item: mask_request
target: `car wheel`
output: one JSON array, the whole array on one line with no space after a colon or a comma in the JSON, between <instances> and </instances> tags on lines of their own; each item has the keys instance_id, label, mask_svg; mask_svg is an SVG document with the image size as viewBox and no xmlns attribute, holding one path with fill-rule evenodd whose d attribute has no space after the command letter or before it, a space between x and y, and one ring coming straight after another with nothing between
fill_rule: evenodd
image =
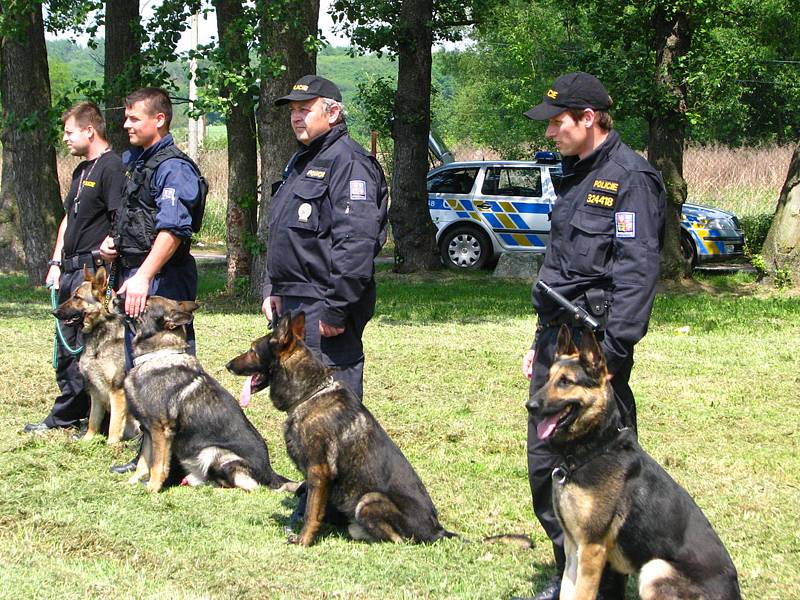
<instances>
[{"instance_id":1,"label":"car wheel","mask_svg":"<svg viewBox=\"0 0 800 600\"><path fill-rule=\"evenodd\" d=\"M681 248L684 259L690 262L692 268L695 268L697 264L697 258L698 256L696 247L690 235L682 231L681 236Z\"/></svg>"},{"instance_id":2,"label":"car wheel","mask_svg":"<svg viewBox=\"0 0 800 600\"><path fill-rule=\"evenodd\" d=\"M441 257L447 267L455 269L467 269L476 270L486 266L492 254L492 245L486 234L473 227L456 227L445 234L441 241L440 248Z\"/></svg>"}]
</instances>

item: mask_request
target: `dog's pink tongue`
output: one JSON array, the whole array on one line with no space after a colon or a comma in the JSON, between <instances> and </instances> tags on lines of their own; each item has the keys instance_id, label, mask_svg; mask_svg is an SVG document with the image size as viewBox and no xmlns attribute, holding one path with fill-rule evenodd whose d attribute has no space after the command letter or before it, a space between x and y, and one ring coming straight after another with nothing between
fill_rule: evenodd
<instances>
[{"instance_id":1,"label":"dog's pink tongue","mask_svg":"<svg viewBox=\"0 0 800 600\"><path fill-rule=\"evenodd\" d=\"M540 440L546 440L552 435L556 428L560 415L556 414L548 417L537 425L537 435Z\"/></svg>"},{"instance_id":2,"label":"dog's pink tongue","mask_svg":"<svg viewBox=\"0 0 800 600\"><path fill-rule=\"evenodd\" d=\"M242 408L249 406L251 395L251 384L252 376L250 376L245 379L240 395L239 403Z\"/></svg>"}]
</instances>

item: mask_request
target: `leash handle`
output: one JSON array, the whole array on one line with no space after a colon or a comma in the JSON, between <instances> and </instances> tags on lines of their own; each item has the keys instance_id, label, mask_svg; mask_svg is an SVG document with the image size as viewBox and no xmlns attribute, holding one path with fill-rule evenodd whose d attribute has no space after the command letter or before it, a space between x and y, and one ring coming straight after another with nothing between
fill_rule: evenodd
<instances>
[{"instance_id":1,"label":"leash handle","mask_svg":"<svg viewBox=\"0 0 800 600\"><path fill-rule=\"evenodd\" d=\"M104 301L104 309L108 312L108 308L116 281L117 271L117 260L113 260L111 264L109 271L108 283L105 290Z\"/></svg>"}]
</instances>

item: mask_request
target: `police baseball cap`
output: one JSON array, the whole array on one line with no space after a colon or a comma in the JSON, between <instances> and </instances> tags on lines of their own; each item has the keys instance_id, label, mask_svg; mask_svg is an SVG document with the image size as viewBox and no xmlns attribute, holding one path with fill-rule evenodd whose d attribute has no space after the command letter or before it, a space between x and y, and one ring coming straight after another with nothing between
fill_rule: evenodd
<instances>
[{"instance_id":1,"label":"police baseball cap","mask_svg":"<svg viewBox=\"0 0 800 600\"><path fill-rule=\"evenodd\" d=\"M544 96L542 102L523 114L529 118L536 120L548 120L569 109L578 109L591 108L595 110L606 111L612 106L612 100L602 83L593 75L583 72L574 72L558 77Z\"/></svg>"},{"instance_id":2,"label":"police baseball cap","mask_svg":"<svg viewBox=\"0 0 800 600\"><path fill-rule=\"evenodd\" d=\"M300 78L294 85L291 92L287 95L278 99L274 103L275 106L283 105L293 101L304 101L319 97L329 98L339 102L343 100L339 89L332 81L316 75L307 75Z\"/></svg>"}]
</instances>

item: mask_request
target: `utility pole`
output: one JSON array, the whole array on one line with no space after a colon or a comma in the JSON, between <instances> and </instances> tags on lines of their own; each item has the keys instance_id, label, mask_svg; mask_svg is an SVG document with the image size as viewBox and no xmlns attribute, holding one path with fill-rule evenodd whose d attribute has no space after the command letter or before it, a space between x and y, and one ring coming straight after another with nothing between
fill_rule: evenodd
<instances>
[{"instance_id":1,"label":"utility pole","mask_svg":"<svg viewBox=\"0 0 800 600\"><path fill-rule=\"evenodd\" d=\"M188 154L193 161L198 161L198 152L200 144L200 133L201 125L198 119L191 116L197 96L196 76L197 66L197 60L193 55L190 61L189 100L189 108L190 114L188 122ZM194 13L191 18L191 30L190 47L193 52L197 51L199 40L199 13Z\"/></svg>"}]
</instances>

